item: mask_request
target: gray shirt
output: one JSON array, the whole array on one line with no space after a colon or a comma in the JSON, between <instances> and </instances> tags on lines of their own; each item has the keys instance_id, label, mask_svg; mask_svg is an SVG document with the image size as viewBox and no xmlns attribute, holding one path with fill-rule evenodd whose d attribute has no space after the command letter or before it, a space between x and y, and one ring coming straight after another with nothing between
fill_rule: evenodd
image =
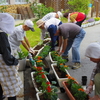
<instances>
[{"instance_id":1,"label":"gray shirt","mask_svg":"<svg viewBox=\"0 0 100 100\"><path fill-rule=\"evenodd\" d=\"M64 23L60 25L59 28L61 32L60 36L61 35L62 35L64 39L69 38L74 39L76 36L76 34L77 36L82 28L79 26L73 23Z\"/></svg>"}]
</instances>

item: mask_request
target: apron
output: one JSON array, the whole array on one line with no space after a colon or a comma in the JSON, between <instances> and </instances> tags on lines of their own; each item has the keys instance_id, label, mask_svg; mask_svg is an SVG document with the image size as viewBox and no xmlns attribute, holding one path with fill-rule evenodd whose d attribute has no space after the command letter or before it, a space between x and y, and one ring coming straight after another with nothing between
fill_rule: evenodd
<instances>
[{"instance_id":1,"label":"apron","mask_svg":"<svg viewBox=\"0 0 100 100\"><path fill-rule=\"evenodd\" d=\"M1 53L0 55L0 83L3 91L3 95L5 95L7 97L12 97L17 95L21 88L23 88L23 85L21 80L17 71L17 67L15 66L10 66L6 65L4 61L3 60Z\"/></svg>"}]
</instances>

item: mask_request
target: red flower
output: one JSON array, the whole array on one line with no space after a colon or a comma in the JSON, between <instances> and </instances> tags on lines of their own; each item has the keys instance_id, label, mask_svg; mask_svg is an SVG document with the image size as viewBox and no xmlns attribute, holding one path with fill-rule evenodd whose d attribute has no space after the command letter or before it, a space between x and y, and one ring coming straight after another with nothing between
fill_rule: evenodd
<instances>
[{"instance_id":1,"label":"red flower","mask_svg":"<svg viewBox=\"0 0 100 100\"><path fill-rule=\"evenodd\" d=\"M37 67L38 72L39 71L42 70L42 67Z\"/></svg>"},{"instance_id":2,"label":"red flower","mask_svg":"<svg viewBox=\"0 0 100 100\"><path fill-rule=\"evenodd\" d=\"M43 57L39 56L37 58L38 60L42 60L40 59Z\"/></svg>"},{"instance_id":3,"label":"red flower","mask_svg":"<svg viewBox=\"0 0 100 100\"><path fill-rule=\"evenodd\" d=\"M49 82L45 83L49 85L51 83Z\"/></svg>"},{"instance_id":4,"label":"red flower","mask_svg":"<svg viewBox=\"0 0 100 100\"><path fill-rule=\"evenodd\" d=\"M42 74L42 78L45 78L45 76L46 75Z\"/></svg>"},{"instance_id":5,"label":"red flower","mask_svg":"<svg viewBox=\"0 0 100 100\"><path fill-rule=\"evenodd\" d=\"M49 86L46 88L48 92L52 92L50 91L52 90L50 86Z\"/></svg>"}]
</instances>

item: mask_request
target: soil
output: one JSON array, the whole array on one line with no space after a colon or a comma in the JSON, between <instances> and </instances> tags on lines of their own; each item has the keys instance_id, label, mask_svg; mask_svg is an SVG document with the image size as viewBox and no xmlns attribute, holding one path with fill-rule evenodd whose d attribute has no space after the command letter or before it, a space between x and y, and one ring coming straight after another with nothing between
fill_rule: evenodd
<instances>
[{"instance_id":1,"label":"soil","mask_svg":"<svg viewBox=\"0 0 100 100\"><path fill-rule=\"evenodd\" d=\"M45 44L49 42L50 42L50 40L46 40L42 42L44 43L42 44Z\"/></svg>"},{"instance_id":2,"label":"soil","mask_svg":"<svg viewBox=\"0 0 100 100\"><path fill-rule=\"evenodd\" d=\"M41 45L37 45L34 49L34 50L38 50L42 48L44 45L42 43Z\"/></svg>"},{"instance_id":3,"label":"soil","mask_svg":"<svg viewBox=\"0 0 100 100\"><path fill-rule=\"evenodd\" d=\"M59 70L57 66L54 66L54 68L59 78L67 78L66 75L68 73L65 73Z\"/></svg>"},{"instance_id":4,"label":"soil","mask_svg":"<svg viewBox=\"0 0 100 100\"><path fill-rule=\"evenodd\" d=\"M47 100L47 98L44 98L44 94L43 94L39 96L40 98L40 100ZM50 100L49 98L48 100Z\"/></svg>"},{"instance_id":5,"label":"soil","mask_svg":"<svg viewBox=\"0 0 100 100\"><path fill-rule=\"evenodd\" d=\"M38 51L34 51L36 52L33 54L32 53L32 57L35 57L37 55Z\"/></svg>"}]
</instances>

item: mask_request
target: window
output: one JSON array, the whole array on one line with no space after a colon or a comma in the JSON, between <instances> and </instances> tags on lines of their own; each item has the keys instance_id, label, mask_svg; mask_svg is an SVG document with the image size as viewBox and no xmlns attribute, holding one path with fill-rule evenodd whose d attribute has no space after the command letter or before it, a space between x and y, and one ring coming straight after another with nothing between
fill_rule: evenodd
<instances>
[{"instance_id":1,"label":"window","mask_svg":"<svg viewBox=\"0 0 100 100\"><path fill-rule=\"evenodd\" d=\"M8 5L9 4L9 0L0 0L0 5Z\"/></svg>"},{"instance_id":2,"label":"window","mask_svg":"<svg viewBox=\"0 0 100 100\"><path fill-rule=\"evenodd\" d=\"M26 4L27 3L26 0L15 0L15 3L18 4Z\"/></svg>"}]
</instances>

